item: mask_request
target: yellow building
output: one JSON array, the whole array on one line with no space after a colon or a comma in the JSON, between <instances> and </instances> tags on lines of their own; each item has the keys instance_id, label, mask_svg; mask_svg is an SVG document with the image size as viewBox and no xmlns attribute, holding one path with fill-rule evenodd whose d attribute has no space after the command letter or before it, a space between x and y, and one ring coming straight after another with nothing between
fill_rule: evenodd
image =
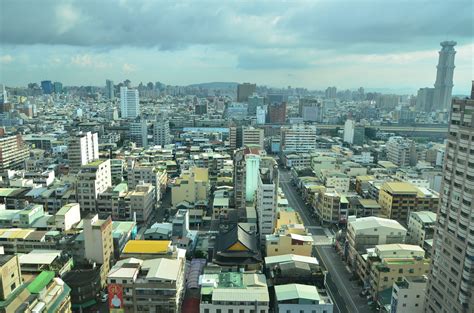
<instances>
[{"instance_id":1,"label":"yellow building","mask_svg":"<svg viewBox=\"0 0 474 313\"><path fill-rule=\"evenodd\" d=\"M194 167L188 171L184 171L179 178L177 178L172 188L172 206L175 208L180 203L185 201L191 203L195 203L200 201L205 202L208 200L210 186L209 181L208 168L200 168Z\"/></svg>"},{"instance_id":2,"label":"yellow building","mask_svg":"<svg viewBox=\"0 0 474 313\"><path fill-rule=\"evenodd\" d=\"M439 196L437 193L426 188L419 188L407 182L386 182L381 186L378 201L381 207L381 215L387 218L394 219L401 222L407 222L410 213L412 212L425 210L435 212L437 211L439 200Z\"/></svg>"},{"instance_id":3,"label":"yellow building","mask_svg":"<svg viewBox=\"0 0 474 313\"><path fill-rule=\"evenodd\" d=\"M285 234L279 234L267 235L265 240L266 250L266 256L275 256L279 255L292 254L306 256L311 256L312 252L313 238L309 235L304 235L292 233Z\"/></svg>"},{"instance_id":4,"label":"yellow building","mask_svg":"<svg viewBox=\"0 0 474 313\"><path fill-rule=\"evenodd\" d=\"M397 244L387 244L385 245L377 245L374 250L367 258L365 266L369 272L367 276L369 283L371 292L374 297L377 297L378 293L392 287L394 282L401 282L403 277L420 276L427 275L429 270L430 260L424 257L425 251L420 247L415 245Z\"/></svg>"}]
</instances>

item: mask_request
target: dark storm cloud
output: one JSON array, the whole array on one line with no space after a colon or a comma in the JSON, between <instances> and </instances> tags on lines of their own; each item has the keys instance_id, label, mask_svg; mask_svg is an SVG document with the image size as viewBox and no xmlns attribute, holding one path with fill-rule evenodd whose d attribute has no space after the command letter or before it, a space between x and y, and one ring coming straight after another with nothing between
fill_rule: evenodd
<instances>
[{"instance_id":1,"label":"dark storm cloud","mask_svg":"<svg viewBox=\"0 0 474 313\"><path fill-rule=\"evenodd\" d=\"M212 1L181 2L167 1L20 1L1 1L1 19L0 36L2 44L19 45L39 44L113 48L121 46L154 47L164 50L180 49L192 45L217 45L222 46L264 48L295 47L306 47L312 49L345 49L368 52L372 49L395 50L413 50L433 46L433 42L449 37L459 41L472 41L472 0L438 1L294 1L290 2Z\"/></svg>"}]
</instances>

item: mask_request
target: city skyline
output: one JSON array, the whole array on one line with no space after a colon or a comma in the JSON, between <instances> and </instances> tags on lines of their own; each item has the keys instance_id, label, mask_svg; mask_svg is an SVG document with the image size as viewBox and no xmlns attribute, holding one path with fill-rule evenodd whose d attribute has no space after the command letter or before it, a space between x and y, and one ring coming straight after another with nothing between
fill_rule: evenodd
<instances>
[{"instance_id":1,"label":"city skyline","mask_svg":"<svg viewBox=\"0 0 474 313\"><path fill-rule=\"evenodd\" d=\"M162 81L173 86L216 81L252 82L275 87L305 87L309 89L323 89L330 85L352 89L364 86L367 90L381 88L414 92L420 88L433 87L440 41L457 40L453 94L464 94L472 77L472 51L474 47L471 30L470 1L459 1L429 4L425 1L388 3L369 1L355 3L344 1L325 2L301 1L292 4L261 2L249 4L242 2L202 2L199 6L189 3L129 2L125 1L108 3L47 1L40 3L24 1L2 3L2 14L0 65L0 81L9 86L23 86L28 83L49 79L62 82L66 85L104 85L105 79L119 81L129 78L133 83ZM38 32L31 32L37 22L43 26Z\"/></svg>"}]
</instances>

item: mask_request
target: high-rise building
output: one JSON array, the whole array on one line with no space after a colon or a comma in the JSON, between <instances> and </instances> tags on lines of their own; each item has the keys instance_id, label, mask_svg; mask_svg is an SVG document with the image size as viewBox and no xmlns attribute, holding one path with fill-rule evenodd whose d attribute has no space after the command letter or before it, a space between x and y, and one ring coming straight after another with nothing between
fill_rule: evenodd
<instances>
[{"instance_id":1,"label":"high-rise building","mask_svg":"<svg viewBox=\"0 0 474 313\"><path fill-rule=\"evenodd\" d=\"M281 130L281 140L282 150L286 152L308 152L316 149L316 126L312 125L295 124L290 127L283 127Z\"/></svg>"},{"instance_id":2,"label":"high-rise building","mask_svg":"<svg viewBox=\"0 0 474 313\"><path fill-rule=\"evenodd\" d=\"M171 143L170 132L169 121L167 120L158 120L154 123L153 130L153 134L154 144L157 145L163 146Z\"/></svg>"},{"instance_id":3,"label":"high-rise building","mask_svg":"<svg viewBox=\"0 0 474 313\"><path fill-rule=\"evenodd\" d=\"M387 149L387 157L389 161L395 164L400 167L412 166L416 165L417 159L416 146L414 140L407 139L402 137L394 136L395 137L390 137L386 145Z\"/></svg>"},{"instance_id":4,"label":"high-rise building","mask_svg":"<svg viewBox=\"0 0 474 313\"><path fill-rule=\"evenodd\" d=\"M453 47L456 45L456 41L444 41L439 44L443 47L439 52L439 59L437 67L437 73L436 80L434 86L433 105L432 110L447 110L451 104L451 100L453 84L454 62L456 52Z\"/></svg>"},{"instance_id":5,"label":"high-rise building","mask_svg":"<svg viewBox=\"0 0 474 313\"><path fill-rule=\"evenodd\" d=\"M229 128L229 145L231 150L234 150L242 147L242 126L232 126L230 127Z\"/></svg>"},{"instance_id":6,"label":"high-rise building","mask_svg":"<svg viewBox=\"0 0 474 313\"><path fill-rule=\"evenodd\" d=\"M63 84L60 82L54 82L53 86L54 92L55 94L59 94L62 93L63 89Z\"/></svg>"},{"instance_id":7,"label":"high-rise building","mask_svg":"<svg viewBox=\"0 0 474 313\"><path fill-rule=\"evenodd\" d=\"M16 169L23 166L24 162L29 156L29 151L27 146L23 142L21 135L5 135L3 129L0 129L0 172L10 169Z\"/></svg>"},{"instance_id":8,"label":"high-rise building","mask_svg":"<svg viewBox=\"0 0 474 313\"><path fill-rule=\"evenodd\" d=\"M0 84L0 104L3 104L8 102L7 92L5 88L5 86L4 84Z\"/></svg>"},{"instance_id":9,"label":"high-rise building","mask_svg":"<svg viewBox=\"0 0 474 313\"><path fill-rule=\"evenodd\" d=\"M256 84L246 83L242 83L244 84L239 84L237 87L237 102L247 102L250 95L251 96L256 90Z\"/></svg>"},{"instance_id":10,"label":"high-rise building","mask_svg":"<svg viewBox=\"0 0 474 313\"><path fill-rule=\"evenodd\" d=\"M361 145L364 143L365 135L365 127L361 125L357 125L355 121L351 119L347 119L345 123L344 128L344 142L348 143L352 145Z\"/></svg>"},{"instance_id":11,"label":"high-rise building","mask_svg":"<svg viewBox=\"0 0 474 313\"><path fill-rule=\"evenodd\" d=\"M418 91L416 99L416 107L417 111L422 112L429 112L431 109L433 104L434 88L420 88Z\"/></svg>"},{"instance_id":12,"label":"high-rise building","mask_svg":"<svg viewBox=\"0 0 474 313\"><path fill-rule=\"evenodd\" d=\"M328 87L325 92L325 97L329 99L333 99L337 97L337 88L335 87Z\"/></svg>"},{"instance_id":13,"label":"high-rise building","mask_svg":"<svg viewBox=\"0 0 474 313\"><path fill-rule=\"evenodd\" d=\"M98 214L90 214L85 218L83 220L83 229L85 253L84 255L86 260L102 265L100 276L101 285L104 286L106 282L107 275L109 271L114 249L112 231L112 221L110 217L104 220L98 218Z\"/></svg>"},{"instance_id":14,"label":"high-rise building","mask_svg":"<svg viewBox=\"0 0 474 313\"><path fill-rule=\"evenodd\" d=\"M105 94L108 99L113 100L115 99L114 90L114 84L112 80L106 80L106 87Z\"/></svg>"},{"instance_id":15,"label":"high-rise building","mask_svg":"<svg viewBox=\"0 0 474 313\"><path fill-rule=\"evenodd\" d=\"M97 160L82 166L77 176L77 201L80 205L82 212L95 212L97 207L96 202L99 194L106 191L108 187L112 187L111 172L110 159L105 160Z\"/></svg>"},{"instance_id":16,"label":"high-rise building","mask_svg":"<svg viewBox=\"0 0 474 313\"><path fill-rule=\"evenodd\" d=\"M127 87L121 87L120 90L121 115L122 118L129 118L133 119L139 116L140 112L139 95L138 90L134 89L130 89Z\"/></svg>"},{"instance_id":17,"label":"high-rise building","mask_svg":"<svg viewBox=\"0 0 474 313\"><path fill-rule=\"evenodd\" d=\"M52 94L54 89L53 84L50 80L46 80L41 82L41 89L42 89L44 94Z\"/></svg>"},{"instance_id":18,"label":"high-rise building","mask_svg":"<svg viewBox=\"0 0 474 313\"><path fill-rule=\"evenodd\" d=\"M260 128L248 127L244 127L242 130L242 146L255 145L259 146L259 148L263 150L264 148L264 130Z\"/></svg>"},{"instance_id":19,"label":"high-rise building","mask_svg":"<svg viewBox=\"0 0 474 313\"><path fill-rule=\"evenodd\" d=\"M271 102L267 107L267 112L268 122L274 124L284 124L286 121L286 102Z\"/></svg>"},{"instance_id":20,"label":"high-rise building","mask_svg":"<svg viewBox=\"0 0 474 313\"><path fill-rule=\"evenodd\" d=\"M89 163L99 158L98 139L98 134L89 132L83 133L81 132L70 139L68 147L68 158L70 166L70 170L73 172L79 171L80 167Z\"/></svg>"},{"instance_id":21,"label":"high-rise building","mask_svg":"<svg viewBox=\"0 0 474 313\"><path fill-rule=\"evenodd\" d=\"M269 157L265 157L260 159L260 171L257 175L258 179L256 194L256 207L259 233L260 237L260 242L263 246L267 235L273 234L275 228L277 216L278 194L279 183L278 166L274 158Z\"/></svg>"},{"instance_id":22,"label":"high-rise building","mask_svg":"<svg viewBox=\"0 0 474 313\"><path fill-rule=\"evenodd\" d=\"M255 193L257 189L258 183L258 179L260 163L260 156L253 154L246 154L245 157L245 198L246 202L252 203L255 198Z\"/></svg>"},{"instance_id":23,"label":"high-rise building","mask_svg":"<svg viewBox=\"0 0 474 313\"><path fill-rule=\"evenodd\" d=\"M135 143L138 147L147 147L148 145L148 124L146 120L135 120L135 121L129 123L129 136L131 141Z\"/></svg>"},{"instance_id":24,"label":"high-rise building","mask_svg":"<svg viewBox=\"0 0 474 313\"><path fill-rule=\"evenodd\" d=\"M322 103L319 102L315 99L310 99L302 98L301 100L300 98L299 109L299 114L303 119L303 121L314 122L322 122L323 118L323 108Z\"/></svg>"},{"instance_id":25,"label":"high-rise building","mask_svg":"<svg viewBox=\"0 0 474 313\"><path fill-rule=\"evenodd\" d=\"M258 106L256 109L256 123L259 125L261 125L265 124L266 120L267 108L268 107L264 105L262 106Z\"/></svg>"},{"instance_id":26,"label":"high-rise building","mask_svg":"<svg viewBox=\"0 0 474 313\"><path fill-rule=\"evenodd\" d=\"M251 116L255 116L257 112L257 107L265 105L264 104L264 97L257 95L259 94L253 93L252 95L248 97L248 115Z\"/></svg>"},{"instance_id":27,"label":"high-rise building","mask_svg":"<svg viewBox=\"0 0 474 313\"><path fill-rule=\"evenodd\" d=\"M434 235L432 263L427 290L427 298L425 304L425 312L430 313L435 312L466 313L474 311L474 207L473 197L474 193L474 155L473 151L474 143L474 115L474 96L469 99L453 100L449 130L445 155L444 175L441 190L441 202L438 212Z\"/></svg>"},{"instance_id":28,"label":"high-rise building","mask_svg":"<svg viewBox=\"0 0 474 313\"><path fill-rule=\"evenodd\" d=\"M258 173L248 173L247 170L246 160L248 155L258 156L262 154L260 154L260 149L256 148L246 147L239 149L234 152L234 171L233 175L234 181L234 205L240 216L245 216L246 202L246 195L247 185L246 181L248 176L252 176L252 175L256 177ZM250 168L253 169L253 167Z\"/></svg>"}]
</instances>

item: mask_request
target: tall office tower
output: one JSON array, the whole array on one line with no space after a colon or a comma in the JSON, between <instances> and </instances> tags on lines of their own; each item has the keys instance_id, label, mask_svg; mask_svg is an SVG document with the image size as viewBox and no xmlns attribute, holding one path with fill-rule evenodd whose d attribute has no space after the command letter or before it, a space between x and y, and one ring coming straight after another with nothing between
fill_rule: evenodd
<instances>
[{"instance_id":1,"label":"tall office tower","mask_svg":"<svg viewBox=\"0 0 474 313\"><path fill-rule=\"evenodd\" d=\"M286 112L287 108L286 106L286 102L271 102L267 107L267 112L268 122L274 124L285 124L286 120Z\"/></svg>"},{"instance_id":2,"label":"tall office tower","mask_svg":"<svg viewBox=\"0 0 474 313\"><path fill-rule=\"evenodd\" d=\"M91 262L102 265L100 274L101 278L101 285L104 286L106 282L107 275L110 269L110 265L114 249L112 231L112 221L110 217L105 220L99 219L97 214L88 214L83 220L83 232L84 238L85 258Z\"/></svg>"},{"instance_id":3,"label":"tall office tower","mask_svg":"<svg viewBox=\"0 0 474 313\"><path fill-rule=\"evenodd\" d=\"M337 97L337 88L335 87L328 87L325 92L325 97L328 99L333 99Z\"/></svg>"},{"instance_id":4,"label":"tall office tower","mask_svg":"<svg viewBox=\"0 0 474 313\"><path fill-rule=\"evenodd\" d=\"M154 122L153 130L153 134L154 144L157 145L163 146L171 143L169 121L167 120L158 120Z\"/></svg>"},{"instance_id":5,"label":"tall office tower","mask_svg":"<svg viewBox=\"0 0 474 313\"><path fill-rule=\"evenodd\" d=\"M115 99L114 90L114 84L112 80L106 80L106 88L105 93L107 98L111 100L113 100Z\"/></svg>"},{"instance_id":6,"label":"tall office tower","mask_svg":"<svg viewBox=\"0 0 474 313\"><path fill-rule=\"evenodd\" d=\"M253 154L247 154L245 157L245 198L246 202L252 203L255 198L255 193L257 189L258 184L258 180L260 161L260 156Z\"/></svg>"},{"instance_id":7,"label":"tall office tower","mask_svg":"<svg viewBox=\"0 0 474 313\"><path fill-rule=\"evenodd\" d=\"M70 170L75 173L79 171L80 167L89 163L99 158L98 139L98 134L89 132L83 133L81 132L76 135L70 139L68 146L68 158L70 166Z\"/></svg>"},{"instance_id":8,"label":"tall office tower","mask_svg":"<svg viewBox=\"0 0 474 313\"><path fill-rule=\"evenodd\" d=\"M42 89L44 94L52 94L53 92L53 84L50 80L46 80L41 82L41 89Z\"/></svg>"},{"instance_id":9,"label":"tall office tower","mask_svg":"<svg viewBox=\"0 0 474 313\"><path fill-rule=\"evenodd\" d=\"M99 194L107 190L107 188L112 186L110 158L106 160L97 160L82 166L79 173L77 175L77 202L79 203L82 212L96 212L96 203Z\"/></svg>"},{"instance_id":10,"label":"tall office tower","mask_svg":"<svg viewBox=\"0 0 474 313\"><path fill-rule=\"evenodd\" d=\"M256 84L246 83L242 83L244 84L239 84L237 87L237 102L247 102L250 95L251 96L256 90Z\"/></svg>"},{"instance_id":11,"label":"tall office tower","mask_svg":"<svg viewBox=\"0 0 474 313\"><path fill-rule=\"evenodd\" d=\"M24 161L28 158L29 154L28 147L24 143L22 139L21 135L5 135L2 127L0 130L0 172L10 169L15 169L20 168L24 165Z\"/></svg>"},{"instance_id":12,"label":"tall office tower","mask_svg":"<svg viewBox=\"0 0 474 313\"><path fill-rule=\"evenodd\" d=\"M256 123L259 125L264 125L266 121L267 110L267 106L265 105L261 106L258 106L256 110Z\"/></svg>"},{"instance_id":13,"label":"tall office tower","mask_svg":"<svg viewBox=\"0 0 474 313\"><path fill-rule=\"evenodd\" d=\"M230 149L233 150L237 149L242 147L242 126L233 126L229 127L229 141Z\"/></svg>"},{"instance_id":14,"label":"tall office tower","mask_svg":"<svg viewBox=\"0 0 474 313\"><path fill-rule=\"evenodd\" d=\"M474 312L474 198L474 114L474 94L470 99L453 100L449 130L445 155L445 162L442 186L441 201L438 212L433 245L433 255L425 305L425 312L448 313L465 313Z\"/></svg>"},{"instance_id":15,"label":"tall office tower","mask_svg":"<svg viewBox=\"0 0 474 313\"><path fill-rule=\"evenodd\" d=\"M313 99L303 98L299 100L299 116L303 118L303 121L314 122L322 122L322 114L323 116L322 104L320 103L315 99Z\"/></svg>"},{"instance_id":16,"label":"tall office tower","mask_svg":"<svg viewBox=\"0 0 474 313\"><path fill-rule=\"evenodd\" d=\"M312 125L295 124L290 127L281 127L281 143L282 151L287 152L308 152L316 149L316 126Z\"/></svg>"},{"instance_id":17,"label":"tall office tower","mask_svg":"<svg viewBox=\"0 0 474 313\"><path fill-rule=\"evenodd\" d=\"M259 128L249 127L244 127L242 131L242 146L257 145L260 149L264 150L264 130Z\"/></svg>"},{"instance_id":18,"label":"tall office tower","mask_svg":"<svg viewBox=\"0 0 474 313\"><path fill-rule=\"evenodd\" d=\"M420 88L418 91L416 99L416 110L420 112L430 112L431 108L433 104L434 88Z\"/></svg>"},{"instance_id":19,"label":"tall office tower","mask_svg":"<svg viewBox=\"0 0 474 313\"><path fill-rule=\"evenodd\" d=\"M5 88L5 85L1 84L0 85L0 104L3 104L8 102L7 92Z\"/></svg>"},{"instance_id":20,"label":"tall office tower","mask_svg":"<svg viewBox=\"0 0 474 313\"><path fill-rule=\"evenodd\" d=\"M437 74L436 81L434 85L435 89L433 99L433 105L432 110L447 110L451 102L453 83L454 61L456 52L453 47L456 45L456 41L445 41L440 43L442 47L439 53L439 61L437 67Z\"/></svg>"},{"instance_id":21,"label":"tall office tower","mask_svg":"<svg viewBox=\"0 0 474 313\"><path fill-rule=\"evenodd\" d=\"M130 141L134 142L137 146L138 147L147 147L148 145L148 125L146 120L140 120L138 119L129 123L129 135Z\"/></svg>"},{"instance_id":22,"label":"tall office tower","mask_svg":"<svg viewBox=\"0 0 474 313\"><path fill-rule=\"evenodd\" d=\"M59 94L62 93L63 89L63 84L60 82L54 82L53 86L54 92L55 94Z\"/></svg>"},{"instance_id":23,"label":"tall office tower","mask_svg":"<svg viewBox=\"0 0 474 313\"><path fill-rule=\"evenodd\" d=\"M265 98L255 93L252 94L252 95L248 97L248 107L247 105L248 111L248 115L251 116L255 116L257 112L257 107L262 106L264 105L265 99Z\"/></svg>"},{"instance_id":24,"label":"tall office tower","mask_svg":"<svg viewBox=\"0 0 474 313\"><path fill-rule=\"evenodd\" d=\"M348 143L352 145L361 145L364 143L365 137L365 127L359 124L359 125L353 120L352 119L348 119L345 123L344 128L344 136L343 138L344 142Z\"/></svg>"},{"instance_id":25,"label":"tall office tower","mask_svg":"<svg viewBox=\"0 0 474 313\"><path fill-rule=\"evenodd\" d=\"M234 160L233 158L234 167L234 171L233 175L234 179L234 206L238 212L239 216L245 216L245 210L247 202L247 177L251 177L256 178L258 173L258 165L257 168L257 172L251 172L256 168L252 166L247 167L247 158L251 158L251 162L257 162L255 159L261 155L261 150L257 148L244 147L236 150L234 154ZM249 190L251 190L251 186L253 186L256 184L249 183Z\"/></svg>"},{"instance_id":26,"label":"tall office tower","mask_svg":"<svg viewBox=\"0 0 474 313\"><path fill-rule=\"evenodd\" d=\"M274 158L269 157L265 157L260 160L260 171L257 175L258 178L256 194L256 208L258 220L258 226L261 244L264 244L266 235L273 234L275 228L278 200L278 189L279 185L278 174L278 166Z\"/></svg>"},{"instance_id":27,"label":"tall office tower","mask_svg":"<svg viewBox=\"0 0 474 313\"><path fill-rule=\"evenodd\" d=\"M122 118L126 118L133 119L140 115L139 95L138 90L134 89L130 89L127 87L121 87L120 90L121 115Z\"/></svg>"}]
</instances>

